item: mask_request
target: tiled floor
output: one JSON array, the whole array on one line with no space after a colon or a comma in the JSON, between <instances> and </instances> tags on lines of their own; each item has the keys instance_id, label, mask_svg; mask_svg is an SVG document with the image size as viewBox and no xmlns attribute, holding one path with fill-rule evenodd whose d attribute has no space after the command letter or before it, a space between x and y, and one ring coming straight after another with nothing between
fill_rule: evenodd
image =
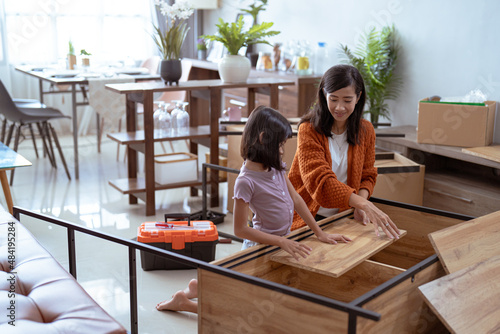
<instances>
[{"instance_id":1,"label":"tiled floor","mask_svg":"<svg viewBox=\"0 0 500 334\"><path fill-rule=\"evenodd\" d=\"M34 166L17 169L11 189L15 205L89 227L114 235L131 239L137 236L137 227L144 221L163 220L163 213L195 212L201 209L201 196L191 198L189 188L161 191L156 193L157 216L146 217L144 202L129 206L127 197L108 185L109 179L126 177L126 164L124 160L124 147L120 151L120 158L117 162L117 144L107 139L103 141L101 154L97 153L95 136L80 137L80 180L68 180L60 163L58 170L52 169L47 158L36 158L31 140L24 140L17 151L32 162ZM77 233L77 271L78 281L103 308L126 328L130 330L127 248ZM185 313L159 312L154 308L157 303L168 298L176 291L185 287L189 280L196 277L196 270L142 271L138 257L138 285L139 333L197 333L197 315ZM63 228L24 217L21 220L44 246L67 268L66 233ZM71 174L74 176L72 136L60 137ZM234 241L230 244L217 244L216 249L216 260L240 250L241 244ZM226 212L225 205L227 198L227 183L220 183L221 207L212 209L219 212ZM218 229L232 234L232 217L229 212L223 223L217 225ZM177 152L186 150L186 143L180 140L174 147ZM203 160L206 148L200 146L199 153ZM0 195L0 204L5 206L4 198ZM169 145L164 146L170 151Z\"/></svg>"}]
</instances>

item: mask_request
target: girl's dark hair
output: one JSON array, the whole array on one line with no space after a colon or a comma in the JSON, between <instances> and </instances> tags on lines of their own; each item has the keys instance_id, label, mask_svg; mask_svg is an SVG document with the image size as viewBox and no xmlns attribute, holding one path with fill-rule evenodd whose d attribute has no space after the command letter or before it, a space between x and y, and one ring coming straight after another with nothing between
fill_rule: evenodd
<instances>
[{"instance_id":1,"label":"girl's dark hair","mask_svg":"<svg viewBox=\"0 0 500 334\"><path fill-rule=\"evenodd\" d=\"M279 152L280 144L284 142L292 136L292 130L290 125L286 118L277 111L269 107L261 106L257 106L250 115L243 132L240 150L242 158L263 164L264 168L268 169L272 167L278 170L284 170Z\"/></svg>"},{"instance_id":2,"label":"girl's dark hair","mask_svg":"<svg viewBox=\"0 0 500 334\"><path fill-rule=\"evenodd\" d=\"M335 121L328 108L328 104L325 96L338 90L349 86L353 86L355 90L356 96L360 96L359 100L356 105L354 111L347 121L347 140L349 144L354 145L359 144L359 133L361 124L361 120L365 103L366 93L363 79L360 73L354 66L348 65L335 65L326 71L323 76L317 91L317 98L315 103L309 112L303 116L299 124L309 121L316 131L323 134L328 137L331 137L332 127Z\"/></svg>"}]
</instances>

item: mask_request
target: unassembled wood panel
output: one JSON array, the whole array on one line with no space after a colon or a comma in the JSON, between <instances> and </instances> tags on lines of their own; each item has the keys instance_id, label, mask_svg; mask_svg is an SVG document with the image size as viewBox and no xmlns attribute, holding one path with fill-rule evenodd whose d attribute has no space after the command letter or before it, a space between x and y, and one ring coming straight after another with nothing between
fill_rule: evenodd
<instances>
[{"instance_id":1,"label":"unassembled wood panel","mask_svg":"<svg viewBox=\"0 0 500 334\"><path fill-rule=\"evenodd\" d=\"M486 159L498 162L500 162L500 145L496 145L494 146L475 147L473 148L464 148L463 147L462 152L476 156Z\"/></svg>"},{"instance_id":2,"label":"unassembled wood panel","mask_svg":"<svg viewBox=\"0 0 500 334\"><path fill-rule=\"evenodd\" d=\"M339 243L335 245L324 243L319 240L313 235L300 242L309 246L313 249L310 255L297 261L289 254L282 250L271 256L271 260L277 262L296 267L305 269L334 277L338 277L370 257L371 256L395 241L395 239L391 239L381 232L379 238L375 234L373 224L363 225L353 219L345 218L326 228L324 232L331 233L342 234L350 237L353 241L349 243ZM407 231L401 231L401 238Z\"/></svg>"},{"instance_id":3,"label":"unassembled wood panel","mask_svg":"<svg viewBox=\"0 0 500 334\"><path fill-rule=\"evenodd\" d=\"M497 255L500 255L500 211L455 225L445 229L429 234L429 238L447 273L453 273Z\"/></svg>"},{"instance_id":4,"label":"unassembled wood panel","mask_svg":"<svg viewBox=\"0 0 500 334\"><path fill-rule=\"evenodd\" d=\"M420 291L429 305L451 332L456 333L498 333L500 329L500 255L470 266L419 287Z\"/></svg>"},{"instance_id":5,"label":"unassembled wood panel","mask_svg":"<svg viewBox=\"0 0 500 334\"><path fill-rule=\"evenodd\" d=\"M445 334L449 332L422 298L417 288L423 284L441 277L445 274L441 264L438 261L410 277L388 290L372 299L362 306L365 309L381 313L381 320L376 322L358 317L357 333L385 333L401 334L420 333Z\"/></svg>"},{"instance_id":6,"label":"unassembled wood panel","mask_svg":"<svg viewBox=\"0 0 500 334\"><path fill-rule=\"evenodd\" d=\"M262 287L204 270L198 270L199 291L198 308L199 313L198 320L198 333L347 333L348 319L348 313L346 312L284 294L277 290L270 290Z\"/></svg>"}]
</instances>

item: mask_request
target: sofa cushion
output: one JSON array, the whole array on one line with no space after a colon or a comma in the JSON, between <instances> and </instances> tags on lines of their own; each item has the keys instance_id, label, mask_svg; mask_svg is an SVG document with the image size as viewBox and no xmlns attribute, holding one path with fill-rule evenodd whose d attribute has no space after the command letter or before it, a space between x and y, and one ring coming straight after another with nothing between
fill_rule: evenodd
<instances>
[{"instance_id":1,"label":"sofa cushion","mask_svg":"<svg viewBox=\"0 0 500 334\"><path fill-rule=\"evenodd\" d=\"M16 220L7 212L0 212L0 310L0 333L86 333L126 333L125 329L101 308L86 292L79 284L50 254L21 223Z\"/></svg>"}]
</instances>

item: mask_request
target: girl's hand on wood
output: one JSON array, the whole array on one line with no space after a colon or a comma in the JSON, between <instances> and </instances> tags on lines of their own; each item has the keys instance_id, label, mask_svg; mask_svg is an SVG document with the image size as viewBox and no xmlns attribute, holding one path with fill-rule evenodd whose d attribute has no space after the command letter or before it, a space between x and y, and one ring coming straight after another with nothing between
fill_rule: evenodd
<instances>
[{"instance_id":1,"label":"girl's hand on wood","mask_svg":"<svg viewBox=\"0 0 500 334\"><path fill-rule=\"evenodd\" d=\"M294 259L298 261L300 255L302 258L306 258L309 255L312 250L312 248L304 244L291 240L284 238L280 238L282 239L279 245L281 249L282 249L294 257Z\"/></svg>"},{"instance_id":2,"label":"girl's hand on wood","mask_svg":"<svg viewBox=\"0 0 500 334\"><path fill-rule=\"evenodd\" d=\"M337 242L341 242L346 243L353 241L348 237L340 234L332 234L322 233L318 238L321 242L333 244L337 244Z\"/></svg>"}]
</instances>

